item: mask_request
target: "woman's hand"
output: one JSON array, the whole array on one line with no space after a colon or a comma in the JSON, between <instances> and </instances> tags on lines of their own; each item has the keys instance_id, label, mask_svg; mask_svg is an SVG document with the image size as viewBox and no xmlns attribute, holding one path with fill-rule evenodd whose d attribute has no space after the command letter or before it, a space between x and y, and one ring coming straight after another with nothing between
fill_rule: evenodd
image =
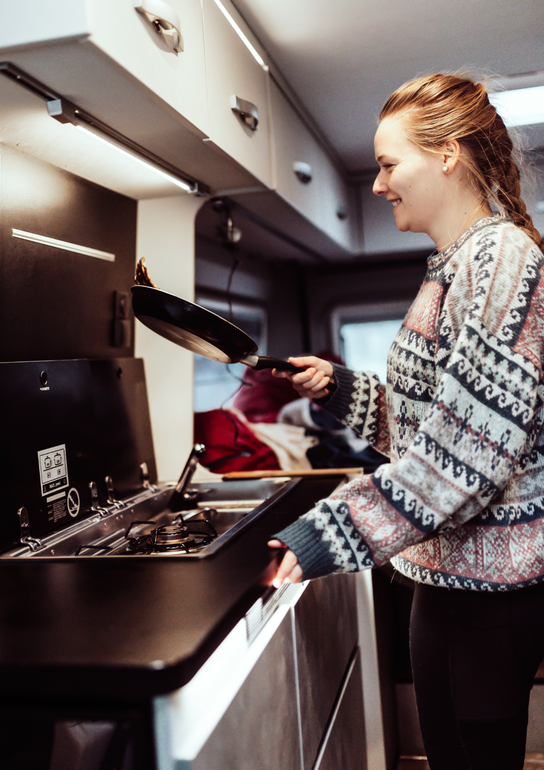
<instances>
[{"instance_id":1,"label":"woman's hand","mask_svg":"<svg viewBox=\"0 0 544 770\"><path fill-rule=\"evenodd\" d=\"M285 553L278 569L276 576L272 582L273 586L277 588L281 587L285 582L292 583L297 583L301 582L303 573L296 556L292 551L286 549ZM271 549L284 548L284 545L278 540L271 540L268 544Z\"/></svg>"},{"instance_id":2,"label":"woman's hand","mask_svg":"<svg viewBox=\"0 0 544 770\"><path fill-rule=\"evenodd\" d=\"M288 377L294 388L300 396L315 399L319 399L329 395L328 384L333 383L333 367L330 362L313 356L308 356L304 357L290 357L288 361L298 367L305 369L302 372L294 373L283 371L273 370L274 376L281 377Z\"/></svg>"}]
</instances>

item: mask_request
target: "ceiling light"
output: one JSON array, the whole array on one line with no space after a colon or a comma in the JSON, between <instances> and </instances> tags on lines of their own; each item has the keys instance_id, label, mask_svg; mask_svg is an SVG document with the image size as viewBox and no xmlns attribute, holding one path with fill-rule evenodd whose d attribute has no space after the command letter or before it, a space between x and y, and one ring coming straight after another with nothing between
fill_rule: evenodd
<instances>
[{"instance_id":1,"label":"ceiling light","mask_svg":"<svg viewBox=\"0 0 544 770\"><path fill-rule=\"evenodd\" d=\"M544 85L532 87L502 91L489 94L490 101L495 107L508 127L520 126L544 123Z\"/></svg>"},{"instance_id":2,"label":"ceiling light","mask_svg":"<svg viewBox=\"0 0 544 770\"><path fill-rule=\"evenodd\" d=\"M215 2L218 7L254 58L264 70L268 70L268 67L258 52L234 19L220 1L221 0L215 0Z\"/></svg>"}]
</instances>

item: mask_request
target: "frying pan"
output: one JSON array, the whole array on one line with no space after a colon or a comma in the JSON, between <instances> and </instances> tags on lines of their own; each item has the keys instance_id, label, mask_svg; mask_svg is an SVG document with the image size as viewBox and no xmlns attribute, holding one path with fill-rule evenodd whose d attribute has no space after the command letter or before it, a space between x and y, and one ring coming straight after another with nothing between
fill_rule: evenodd
<instances>
[{"instance_id":1,"label":"frying pan","mask_svg":"<svg viewBox=\"0 0 544 770\"><path fill-rule=\"evenodd\" d=\"M246 333L231 323L207 309L156 288L143 285L133 285L132 290L132 303L135 316L147 327L170 341L204 357L224 363L242 363L257 370L273 368L295 372L303 370L283 360L270 357L256 355L258 346Z\"/></svg>"}]
</instances>

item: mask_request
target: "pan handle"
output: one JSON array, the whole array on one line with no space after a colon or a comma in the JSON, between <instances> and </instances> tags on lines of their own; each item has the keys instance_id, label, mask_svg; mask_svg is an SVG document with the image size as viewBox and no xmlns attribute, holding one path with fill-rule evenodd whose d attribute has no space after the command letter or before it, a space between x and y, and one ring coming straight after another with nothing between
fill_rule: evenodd
<instances>
[{"instance_id":1,"label":"pan handle","mask_svg":"<svg viewBox=\"0 0 544 770\"><path fill-rule=\"evenodd\" d=\"M290 363L284 360L266 356L258 356L256 363L251 365L255 370L270 369L276 368L281 371L289 371L294 373L303 371L306 369L304 368L297 367Z\"/></svg>"}]
</instances>

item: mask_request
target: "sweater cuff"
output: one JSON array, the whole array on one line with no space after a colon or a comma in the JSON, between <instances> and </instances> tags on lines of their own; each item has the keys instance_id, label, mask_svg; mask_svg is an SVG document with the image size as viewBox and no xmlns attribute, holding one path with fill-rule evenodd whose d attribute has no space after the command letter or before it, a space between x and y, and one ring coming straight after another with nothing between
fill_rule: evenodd
<instances>
[{"instance_id":1,"label":"sweater cuff","mask_svg":"<svg viewBox=\"0 0 544 770\"><path fill-rule=\"evenodd\" d=\"M310 523L300 518L274 536L287 546L297 557L298 562L303 572L303 579L306 580L321 577L339 570L329 549L323 547L320 532Z\"/></svg>"}]
</instances>

